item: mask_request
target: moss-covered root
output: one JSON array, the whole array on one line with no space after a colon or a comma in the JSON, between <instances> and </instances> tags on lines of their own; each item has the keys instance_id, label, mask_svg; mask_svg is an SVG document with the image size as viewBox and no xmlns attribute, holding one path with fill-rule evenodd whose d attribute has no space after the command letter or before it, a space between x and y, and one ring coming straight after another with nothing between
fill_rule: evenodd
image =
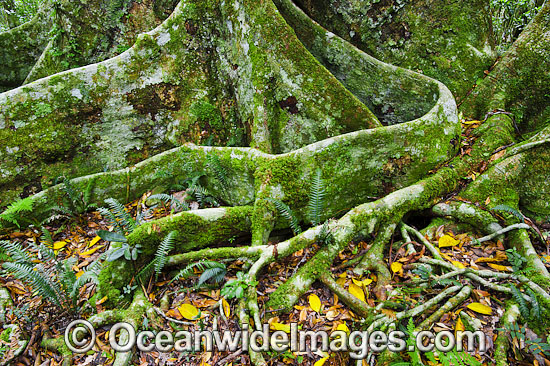
<instances>
[{"instance_id":1,"label":"moss-covered root","mask_svg":"<svg viewBox=\"0 0 550 366\"><path fill-rule=\"evenodd\" d=\"M430 329L433 324L438 321L443 315L445 313L450 311L464 302L470 296L472 288L467 285L462 288L460 292L448 300L444 305L440 307L421 323L417 328L424 329Z\"/></svg>"},{"instance_id":2,"label":"moss-covered root","mask_svg":"<svg viewBox=\"0 0 550 366\"><path fill-rule=\"evenodd\" d=\"M361 275L368 270L372 270L376 272L377 276L377 280L374 292L378 299L385 300L386 298L387 287L391 281L391 275L384 261L384 252L386 245L390 240L394 232L397 225L395 224L389 224L382 229L378 234L372 246L363 258L359 264L354 270L356 274Z\"/></svg>"},{"instance_id":3,"label":"moss-covered root","mask_svg":"<svg viewBox=\"0 0 550 366\"><path fill-rule=\"evenodd\" d=\"M7 310L13 306L13 301L9 292L6 287L0 287L0 323L5 323L5 317Z\"/></svg>"},{"instance_id":4,"label":"moss-covered root","mask_svg":"<svg viewBox=\"0 0 550 366\"><path fill-rule=\"evenodd\" d=\"M366 303L360 300L336 282L330 272L324 272L319 276L319 280L333 292L345 304L356 314L362 318L366 318L371 316L373 312L373 309L369 307Z\"/></svg>"},{"instance_id":5,"label":"moss-covered root","mask_svg":"<svg viewBox=\"0 0 550 366\"><path fill-rule=\"evenodd\" d=\"M531 130L537 127L539 121L543 125L548 125L550 113L550 96L547 91L550 83L550 3L546 2L544 6L525 29L492 71L472 92L462 105L461 109L466 116L482 118L485 113L496 108L506 109L514 113L522 130Z\"/></svg>"},{"instance_id":6,"label":"moss-covered root","mask_svg":"<svg viewBox=\"0 0 550 366\"><path fill-rule=\"evenodd\" d=\"M507 327L508 327L516 322L520 315L519 306L513 302L509 303L505 312L501 318L500 327L502 330L499 331L494 347L494 358L496 366L509 366L507 353L509 349L510 344L508 338L508 332Z\"/></svg>"},{"instance_id":7,"label":"moss-covered root","mask_svg":"<svg viewBox=\"0 0 550 366\"><path fill-rule=\"evenodd\" d=\"M239 304L237 310L238 315L239 319L241 325L245 325L249 326L250 321L250 317L248 312L247 301L245 297L239 301ZM248 351L251 361L254 366L263 366L267 365L267 364L261 353L256 351L249 347Z\"/></svg>"},{"instance_id":8,"label":"moss-covered root","mask_svg":"<svg viewBox=\"0 0 550 366\"><path fill-rule=\"evenodd\" d=\"M47 350L54 352L59 352L63 357L62 366L70 366L73 364L72 359L72 353L67 347L63 338L64 337L54 338L50 338L44 337L41 342L41 347Z\"/></svg>"},{"instance_id":9,"label":"moss-covered root","mask_svg":"<svg viewBox=\"0 0 550 366\"><path fill-rule=\"evenodd\" d=\"M470 224L475 227L480 229L491 236L504 230L497 220L488 212L481 209L475 205L463 202L448 202L437 204L432 208L432 212L437 215L444 216L450 216L462 222ZM542 282L547 283L550 281L550 274L535 250L532 244L528 233L523 226L517 225L520 230L514 230L508 233L509 241L510 245L518 250L518 252L526 258L527 262L526 266L535 270L542 278ZM515 203L508 203L508 206L515 207Z\"/></svg>"},{"instance_id":10,"label":"moss-covered root","mask_svg":"<svg viewBox=\"0 0 550 366\"><path fill-rule=\"evenodd\" d=\"M135 293L134 299L130 307L122 312L124 321L128 323L137 330L139 326L141 326L144 316L155 317L156 315L153 307L143 292L140 290ZM130 365L133 355L133 351L127 352L117 352L113 366L126 366ZM125 331L122 332L119 340L120 344L125 344L128 340L128 335Z\"/></svg>"}]
</instances>

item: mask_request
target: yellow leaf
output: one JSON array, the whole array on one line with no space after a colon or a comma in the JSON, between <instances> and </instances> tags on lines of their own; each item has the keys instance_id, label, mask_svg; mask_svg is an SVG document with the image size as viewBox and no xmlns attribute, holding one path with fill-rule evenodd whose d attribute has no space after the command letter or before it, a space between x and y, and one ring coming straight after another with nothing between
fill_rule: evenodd
<instances>
[{"instance_id":1,"label":"yellow leaf","mask_svg":"<svg viewBox=\"0 0 550 366\"><path fill-rule=\"evenodd\" d=\"M178 307L178 310L183 317L189 320L195 320L199 313L199 311L196 307L191 304L183 304Z\"/></svg>"},{"instance_id":2,"label":"yellow leaf","mask_svg":"<svg viewBox=\"0 0 550 366\"><path fill-rule=\"evenodd\" d=\"M54 250L58 250L63 248L67 245L67 241L58 241L53 244L53 248Z\"/></svg>"},{"instance_id":3,"label":"yellow leaf","mask_svg":"<svg viewBox=\"0 0 550 366\"><path fill-rule=\"evenodd\" d=\"M315 312L320 313L321 306L321 302L319 298L316 294L311 294L309 297L309 304L310 306Z\"/></svg>"},{"instance_id":4,"label":"yellow leaf","mask_svg":"<svg viewBox=\"0 0 550 366\"><path fill-rule=\"evenodd\" d=\"M439 248L450 247L458 245L460 242L461 241L457 240L449 235L448 234L444 234L446 235L441 236L438 241L439 245Z\"/></svg>"},{"instance_id":5,"label":"yellow leaf","mask_svg":"<svg viewBox=\"0 0 550 366\"><path fill-rule=\"evenodd\" d=\"M481 123L481 121L477 120L472 120L470 121L462 121L462 123L467 125Z\"/></svg>"},{"instance_id":6,"label":"yellow leaf","mask_svg":"<svg viewBox=\"0 0 550 366\"><path fill-rule=\"evenodd\" d=\"M100 245L80 254L81 257L86 258L90 257L93 254L98 250L104 247L103 245Z\"/></svg>"},{"instance_id":7,"label":"yellow leaf","mask_svg":"<svg viewBox=\"0 0 550 366\"><path fill-rule=\"evenodd\" d=\"M362 281L364 286L368 286L369 284L373 282L373 280L369 278L367 279L366 279Z\"/></svg>"},{"instance_id":8,"label":"yellow leaf","mask_svg":"<svg viewBox=\"0 0 550 366\"><path fill-rule=\"evenodd\" d=\"M360 300L364 302L365 302L365 296L362 288L358 286L353 283L351 283L349 287L349 291L352 295L356 297Z\"/></svg>"},{"instance_id":9,"label":"yellow leaf","mask_svg":"<svg viewBox=\"0 0 550 366\"><path fill-rule=\"evenodd\" d=\"M105 296L103 298L96 302L96 305L100 305L105 302L108 298L109 297Z\"/></svg>"},{"instance_id":10,"label":"yellow leaf","mask_svg":"<svg viewBox=\"0 0 550 366\"><path fill-rule=\"evenodd\" d=\"M76 278L79 278L83 273L84 275L84 271L80 271L76 273Z\"/></svg>"},{"instance_id":11,"label":"yellow leaf","mask_svg":"<svg viewBox=\"0 0 550 366\"><path fill-rule=\"evenodd\" d=\"M490 267L499 271L512 271L512 268L511 268L507 266L500 265L492 263L491 263L486 264Z\"/></svg>"},{"instance_id":12,"label":"yellow leaf","mask_svg":"<svg viewBox=\"0 0 550 366\"><path fill-rule=\"evenodd\" d=\"M492 310L489 306L482 304L478 302L474 302L467 305L467 309L468 308L478 313L486 315L490 315L492 314Z\"/></svg>"},{"instance_id":13,"label":"yellow leaf","mask_svg":"<svg viewBox=\"0 0 550 366\"><path fill-rule=\"evenodd\" d=\"M98 243L101 239L99 236L97 236L89 243L89 247L91 247Z\"/></svg>"},{"instance_id":14,"label":"yellow leaf","mask_svg":"<svg viewBox=\"0 0 550 366\"><path fill-rule=\"evenodd\" d=\"M454 261L454 260L450 262L456 267L460 269L462 269L466 268L466 266L460 262L458 261Z\"/></svg>"},{"instance_id":15,"label":"yellow leaf","mask_svg":"<svg viewBox=\"0 0 550 366\"><path fill-rule=\"evenodd\" d=\"M348 335L350 332L350 331L346 323L342 323L338 325L336 329L338 331L343 331L347 333Z\"/></svg>"},{"instance_id":16,"label":"yellow leaf","mask_svg":"<svg viewBox=\"0 0 550 366\"><path fill-rule=\"evenodd\" d=\"M227 319L228 318L229 318L231 314L231 311L230 306L224 297L223 299L222 297L222 305L224 313Z\"/></svg>"},{"instance_id":17,"label":"yellow leaf","mask_svg":"<svg viewBox=\"0 0 550 366\"><path fill-rule=\"evenodd\" d=\"M290 325L276 322L273 322L270 324L270 328L274 330L283 331L287 333L290 333Z\"/></svg>"},{"instance_id":18,"label":"yellow leaf","mask_svg":"<svg viewBox=\"0 0 550 366\"><path fill-rule=\"evenodd\" d=\"M320 359L314 363L314 366L323 366L328 359L330 357L325 357Z\"/></svg>"},{"instance_id":19,"label":"yellow leaf","mask_svg":"<svg viewBox=\"0 0 550 366\"><path fill-rule=\"evenodd\" d=\"M455 325L455 331L457 332L466 330L465 329L465 327L460 317L461 316L459 316Z\"/></svg>"},{"instance_id":20,"label":"yellow leaf","mask_svg":"<svg viewBox=\"0 0 550 366\"><path fill-rule=\"evenodd\" d=\"M402 271L403 264L399 262L394 262L391 264L391 268L392 272L397 273L401 273Z\"/></svg>"}]
</instances>

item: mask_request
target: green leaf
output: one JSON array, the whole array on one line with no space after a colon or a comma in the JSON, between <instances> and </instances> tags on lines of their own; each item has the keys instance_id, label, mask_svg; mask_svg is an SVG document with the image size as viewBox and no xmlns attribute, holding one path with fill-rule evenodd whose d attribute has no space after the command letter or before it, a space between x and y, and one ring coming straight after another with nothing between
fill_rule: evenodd
<instances>
[{"instance_id":1,"label":"green leaf","mask_svg":"<svg viewBox=\"0 0 550 366\"><path fill-rule=\"evenodd\" d=\"M119 233L110 232L105 230L98 230L96 233L100 238L106 241L113 242L121 242L123 243L127 242L127 237Z\"/></svg>"}]
</instances>

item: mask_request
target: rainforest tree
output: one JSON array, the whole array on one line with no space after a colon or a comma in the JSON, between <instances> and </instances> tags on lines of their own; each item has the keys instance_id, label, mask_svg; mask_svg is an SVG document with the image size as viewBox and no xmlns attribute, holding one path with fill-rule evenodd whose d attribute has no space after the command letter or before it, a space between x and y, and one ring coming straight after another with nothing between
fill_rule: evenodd
<instances>
[{"instance_id":1,"label":"rainforest tree","mask_svg":"<svg viewBox=\"0 0 550 366\"><path fill-rule=\"evenodd\" d=\"M550 310L549 273L533 245L532 226L550 216L550 102L550 3L536 4L538 13L501 56L497 57L488 1L366 1L362 3L306 0L152 1L46 1L32 20L0 34L0 79L0 205L6 206L24 196L33 208L21 219L28 224L39 222L65 194L57 177L69 177L74 188L89 193L89 201L101 205L110 197L125 202L139 198L147 191L168 192L173 184L201 171L200 184L220 205L216 207L186 211L141 224L125 234L128 247L140 246L139 267L149 263L168 233L174 238L174 248L165 265L175 267L203 260L241 259L246 262L248 286L241 300L241 320L259 327L268 315L290 310L315 281L320 281L373 327L385 329L400 319L422 313L438 303L450 310L468 299L474 286L480 285L513 298L514 290L498 281L521 285L519 298ZM359 239L370 242L369 250L349 263L357 275L370 271L376 274L375 294L382 305L397 297L388 263L392 242L424 244L425 252L408 244L408 252L441 276L461 280L429 303L412 305L393 318L359 300L337 283L330 269L338 254ZM467 225L473 231L498 237L527 260L525 274L517 275L462 268L446 260L423 234L440 225ZM255 285L269 265L315 244L320 248L260 306ZM116 309L123 289L134 277L134 262L122 257L103 266L97 291ZM150 309L142 291L136 289L129 309L95 315L92 323L100 325L125 317L138 325ZM507 364L508 340L504 332L497 339L494 358L499 366ZM518 305L511 299L503 323L519 317ZM416 328L429 328L443 313L436 311ZM432 223L421 233L411 225L421 217ZM132 353L118 354L116 365L130 364ZM264 355L250 351L254 365L264 364ZM274 243L272 233L286 233L287 237ZM396 356L383 354L378 357L381 365ZM308 230L296 230L299 223Z\"/></svg>"}]
</instances>

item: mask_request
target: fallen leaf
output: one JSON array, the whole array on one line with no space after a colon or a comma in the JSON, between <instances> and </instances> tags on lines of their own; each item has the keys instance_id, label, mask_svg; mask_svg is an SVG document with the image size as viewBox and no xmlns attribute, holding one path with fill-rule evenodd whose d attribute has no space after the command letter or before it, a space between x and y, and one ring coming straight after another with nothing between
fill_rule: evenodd
<instances>
[{"instance_id":1,"label":"fallen leaf","mask_svg":"<svg viewBox=\"0 0 550 366\"><path fill-rule=\"evenodd\" d=\"M319 298L316 294L311 294L309 297L309 302L310 306L315 312L320 313L321 306L321 302Z\"/></svg>"},{"instance_id":2,"label":"fallen leaf","mask_svg":"<svg viewBox=\"0 0 550 366\"><path fill-rule=\"evenodd\" d=\"M512 271L512 268L508 266L505 266L492 263L488 263L487 265L492 268L498 271Z\"/></svg>"},{"instance_id":3,"label":"fallen leaf","mask_svg":"<svg viewBox=\"0 0 550 366\"><path fill-rule=\"evenodd\" d=\"M442 236L441 236L438 241L439 247L440 248L456 246L456 245L460 244L460 241L454 238L447 234L446 234Z\"/></svg>"},{"instance_id":4,"label":"fallen leaf","mask_svg":"<svg viewBox=\"0 0 550 366\"><path fill-rule=\"evenodd\" d=\"M63 248L67 245L67 241L58 241L53 244L53 249L55 250L59 250Z\"/></svg>"},{"instance_id":5,"label":"fallen leaf","mask_svg":"<svg viewBox=\"0 0 550 366\"><path fill-rule=\"evenodd\" d=\"M347 333L348 335L350 332L350 330L346 323L342 323L337 326L336 330L341 331L343 331Z\"/></svg>"},{"instance_id":6,"label":"fallen leaf","mask_svg":"<svg viewBox=\"0 0 550 366\"><path fill-rule=\"evenodd\" d=\"M227 302L225 298L222 298L222 305L224 313L227 319L228 318L229 318L231 314L231 311L229 303Z\"/></svg>"},{"instance_id":7,"label":"fallen leaf","mask_svg":"<svg viewBox=\"0 0 550 366\"><path fill-rule=\"evenodd\" d=\"M391 264L391 268L392 272L396 273L400 273L402 272L403 264L399 262L394 262Z\"/></svg>"},{"instance_id":8,"label":"fallen leaf","mask_svg":"<svg viewBox=\"0 0 550 366\"><path fill-rule=\"evenodd\" d=\"M178 307L178 310L182 316L183 317L189 320L195 320L199 313L199 311L196 307L191 304L183 304Z\"/></svg>"},{"instance_id":9,"label":"fallen leaf","mask_svg":"<svg viewBox=\"0 0 550 366\"><path fill-rule=\"evenodd\" d=\"M466 306L469 308L469 309L481 314L487 315L491 315L492 313L492 308L489 307L489 306L482 304L478 302L473 302Z\"/></svg>"},{"instance_id":10,"label":"fallen leaf","mask_svg":"<svg viewBox=\"0 0 550 366\"><path fill-rule=\"evenodd\" d=\"M320 359L314 363L314 366L323 366L328 359L330 357L325 357Z\"/></svg>"},{"instance_id":11,"label":"fallen leaf","mask_svg":"<svg viewBox=\"0 0 550 366\"><path fill-rule=\"evenodd\" d=\"M283 331L286 333L290 333L290 325L276 322L272 322L270 325L270 328L274 330Z\"/></svg>"},{"instance_id":12,"label":"fallen leaf","mask_svg":"<svg viewBox=\"0 0 550 366\"><path fill-rule=\"evenodd\" d=\"M365 296L362 288L358 286L353 283L352 282L349 286L349 291L352 295L356 297L360 300L364 302L365 302Z\"/></svg>"}]
</instances>

